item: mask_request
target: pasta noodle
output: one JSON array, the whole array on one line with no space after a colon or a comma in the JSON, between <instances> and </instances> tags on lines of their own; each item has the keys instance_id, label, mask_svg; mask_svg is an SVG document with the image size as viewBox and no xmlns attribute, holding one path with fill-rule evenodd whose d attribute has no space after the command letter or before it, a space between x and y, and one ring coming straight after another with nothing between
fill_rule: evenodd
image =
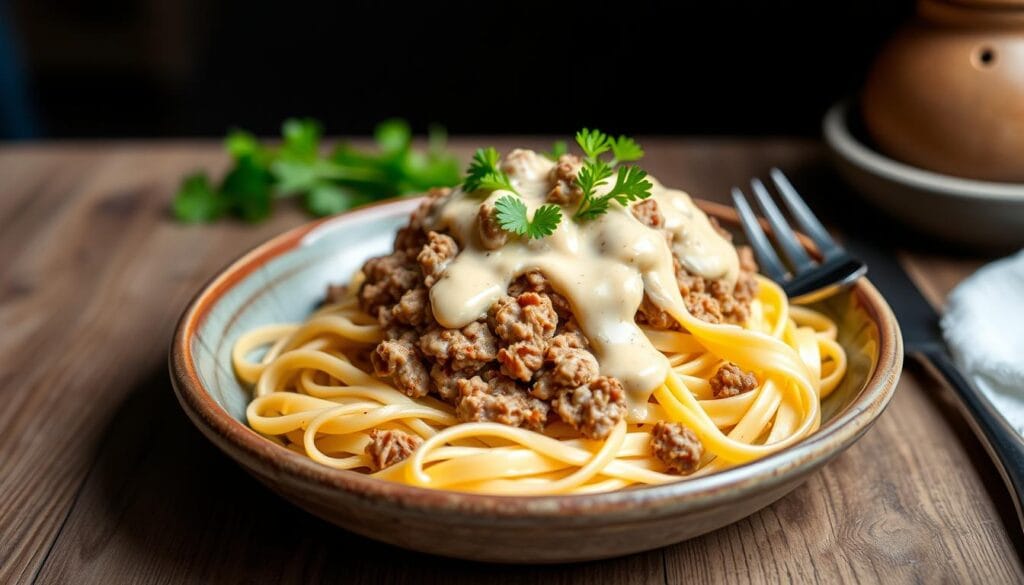
<instances>
[{"instance_id":1,"label":"pasta noodle","mask_svg":"<svg viewBox=\"0 0 1024 585\"><path fill-rule=\"evenodd\" d=\"M696 476L755 460L804 439L820 425L820 403L838 384L846 370L846 356L836 340L837 326L824 315L804 307L790 306L779 286L759 277L759 293L752 306L752 316L745 326L707 324L684 312L674 315L687 331L646 331L652 342L673 364L663 384L654 391L644 419L621 421L604 442L579 438L564 423L551 424L544 433L488 422L459 422L451 406L432 397L411 398L369 372L359 356L381 339L381 328L360 308L354 295L319 310L302 324L270 325L245 333L233 347L232 362L240 380L254 385L254 397L246 412L252 429L322 464L339 469L371 469L365 450L373 428L401 429L425 440L410 458L373 474L380 478L429 488L516 495L595 492L681 480L669 472L650 452L650 427L659 420L679 421L694 431L707 449ZM728 398L711 399L708 380L715 369L728 361L764 375L757 389ZM261 348L266 352L256 361L248 359Z\"/></svg>"},{"instance_id":2,"label":"pasta noodle","mask_svg":"<svg viewBox=\"0 0 1024 585\"><path fill-rule=\"evenodd\" d=\"M269 325L246 333L234 345L232 359L237 377L254 388L246 416L252 429L283 446L332 468L361 471L385 480L436 489L515 495L589 493L677 481L682 472L697 476L753 461L804 439L821 425L821 402L839 383L848 367L833 321L809 308L791 306L780 287L758 276L718 227L681 191L665 188L650 177L643 197L617 202L585 221L563 221L541 238L520 236L494 225L499 198L513 201L525 218L542 204L570 212L580 160L568 154L555 163L530 151L515 150L504 160L493 192L450 190L428 196L396 237L393 253L369 260L348 287L332 291L326 304L302 323ZM593 187L598 195L612 188L606 182Z\"/></svg>"}]
</instances>

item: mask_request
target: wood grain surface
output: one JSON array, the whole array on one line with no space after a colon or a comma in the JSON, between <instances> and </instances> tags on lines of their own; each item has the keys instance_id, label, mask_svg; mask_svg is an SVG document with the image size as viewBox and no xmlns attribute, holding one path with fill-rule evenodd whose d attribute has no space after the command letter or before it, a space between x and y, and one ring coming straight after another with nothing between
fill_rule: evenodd
<instances>
[{"instance_id":1,"label":"wood grain surface","mask_svg":"<svg viewBox=\"0 0 1024 585\"><path fill-rule=\"evenodd\" d=\"M285 203L270 222L254 226L229 221L207 226L182 226L170 220L166 206L182 174L201 167L219 172L227 162L214 142L132 143L67 143L0 147L0 501L0 583L305 583L325 580L358 583L653 583L699 582L1023 583L1021 532L996 471L935 378L909 360L896 397L875 428L846 453L780 502L730 527L669 548L603 562L553 567L507 567L447 560L399 550L346 533L288 505L246 475L199 436L174 401L166 369L166 354L174 323L193 293L232 258L272 235L307 220L299 210ZM666 183L684 187L696 196L724 201L730 187L775 165L784 168L823 214L850 229L892 230L836 181L817 143L782 139L644 140L649 154L645 166ZM934 302L989 257L964 256L929 245L927 238L906 234L902 256ZM458 143L462 153L479 140Z\"/></svg>"}]
</instances>

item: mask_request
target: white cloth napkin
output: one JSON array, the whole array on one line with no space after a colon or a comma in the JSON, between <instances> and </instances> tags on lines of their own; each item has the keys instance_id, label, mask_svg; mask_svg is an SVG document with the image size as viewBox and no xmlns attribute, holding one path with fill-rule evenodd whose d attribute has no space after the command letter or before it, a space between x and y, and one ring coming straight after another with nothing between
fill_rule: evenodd
<instances>
[{"instance_id":1,"label":"white cloth napkin","mask_svg":"<svg viewBox=\"0 0 1024 585\"><path fill-rule=\"evenodd\" d=\"M946 312L941 323L945 339L958 366L971 379L1020 434L1024 434L1024 251L1012 256L986 265L956 287L948 297Z\"/></svg>"}]
</instances>

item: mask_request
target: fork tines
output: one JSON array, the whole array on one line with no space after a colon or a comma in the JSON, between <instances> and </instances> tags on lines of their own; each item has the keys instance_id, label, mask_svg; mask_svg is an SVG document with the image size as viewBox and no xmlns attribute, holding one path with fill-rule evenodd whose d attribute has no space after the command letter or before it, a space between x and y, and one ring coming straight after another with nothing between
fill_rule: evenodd
<instances>
[{"instance_id":1,"label":"fork tines","mask_svg":"<svg viewBox=\"0 0 1024 585\"><path fill-rule=\"evenodd\" d=\"M771 168L770 175L774 186L799 228L816 246L820 262L811 257L777 205L763 182L758 177L751 180L752 192L770 227L773 239L788 263L788 267L780 258L742 190L736 187L732 188L732 197L746 235L764 275L782 285L789 297L817 297L854 281L866 272L864 264L856 260L837 244L800 196L785 175L778 168Z\"/></svg>"}]
</instances>

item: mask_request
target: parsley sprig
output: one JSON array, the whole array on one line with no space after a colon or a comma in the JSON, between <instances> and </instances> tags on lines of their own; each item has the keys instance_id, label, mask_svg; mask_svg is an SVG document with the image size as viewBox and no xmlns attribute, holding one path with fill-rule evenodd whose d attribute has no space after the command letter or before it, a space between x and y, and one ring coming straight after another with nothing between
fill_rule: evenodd
<instances>
[{"instance_id":1,"label":"parsley sprig","mask_svg":"<svg viewBox=\"0 0 1024 585\"><path fill-rule=\"evenodd\" d=\"M281 145L275 148L262 143L249 132L233 130L225 141L225 148L234 160L232 168L218 185L201 171L185 178L170 208L179 221L192 223L213 221L226 215L232 215L250 222L262 221L270 215L277 199L299 197L309 213L319 216L332 214L372 201L405 194L420 193L432 187L456 185L459 180L459 163L445 148L445 137L442 130L431 131L429 148L424 152L412 148L410 127L402 120L390 120L377 125L374 136L377 149L359 149L344 143L329 153L321 154L322 127L312 119L289 119L283 124Z\"/></svg>"},{"instance_id":2,"label":"parsley sprig","mask_svg":"<svg viewBox=\"0 0 1024 585\"><path fill-rule=\"evenodd\" d=\"M500 156L494 147L477 149L468 169L466 178L463 184L463 190L468 193L484 190L492 191L501 189L516 192L509 178L499 167Z\"/></svg>"},{"instance_id":3,"label":"parsley sprig","mask_svg":"<svg viewBox=\"0 0 1024 585\"><path fill-rule=\"evenodd\" d=\"M514 234L526 236L531 239L539 239L551 235L557 228L562 219L561 209L556 205L552 204L541 205L535 212L532 221L528 216L528 210L521 198L510 195L504 195L495 202L495 214L501 228Z\"/></svg>"},{"instance_id":4,"label":"parsley sprig","mask_svg":"<svg viewBox=\"0 0 1024 585\"><path fill-rule=\"evenodd\" d=\"M514 195L503 195L494 203L494 215L500 227L508 232L533 239L543 238L553 233L561 221L562 215L559 206L550 204L541 206L535 211L533 219L529 218L527 207L512 184L507 174L500 169L500 155L494 147L477 149L467 170L467 174L462 187L465 193L489 192L497 190L511 191Z\"/></svg>"},{"instance_id":5,"label":"parsley sprig","mask_svg":"<svg viewBox=\"0 0 1024 585\"><path fill-rule=\"evenodd\" d=\"M597 130L583 128L574 138L586 157L575 181L583 193L580 203L572 216L577 221L592 220L608 212L613 200L624 206L634 201L650 197L652 185L644 170L636 166L619 166L619 163L639 160L645 153L634 139L624 136L614 137ZM519 196L506 173L500 169L500 155L492 146L475 151L462 186L465 193L478 193L499 190L511 191L514 195L504 195L495 202L494 214L500 227L510 233L534 239L542 238L553 234L562 220L562 211L558 205L548 204L538 207L531 219L526 205ZM544 156L554 161L568 150L565 141L558 141ZM604 195L597 195L598 188L606 185L613 176L616 181ZM610 152L611 158L601 158Z\"/></svg>"},{"instance_id":6,"label":"parsley sprig","mask_svg":"<svg viewBox=\"0 0 1024 585\"><path fill-rule=\"evenodd\" d=\"M636 166L623 166L616 168L618 163L639 160L645 153L633 139L625 136L611 137L598 130L584 129L576 133L576 141L585 154L584 164L578 175L577 183L583 192L583 196L573 218L579 220L592 220L608 212L609 206L613 200L624 206L635 200L650 198L652 185L646 178L648 173ZM597 196L597 189L606 184L613 175L617 178L611 189L603 195ZM609 160L605 160L600 157L610 151L613 157Z\"/></svg>"}]
</instances>

